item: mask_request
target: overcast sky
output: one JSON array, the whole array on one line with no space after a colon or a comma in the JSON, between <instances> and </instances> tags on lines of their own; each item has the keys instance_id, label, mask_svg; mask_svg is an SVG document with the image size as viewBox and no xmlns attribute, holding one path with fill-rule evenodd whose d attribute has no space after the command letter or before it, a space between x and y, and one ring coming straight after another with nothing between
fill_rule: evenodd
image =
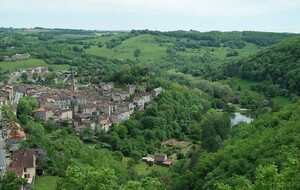
<instances>
[{"instance_id":1,"label":"overcast sky","mask_svg":"<svg viewBox=\"0 0 300 190\"><path fill-rule=\"evenodd\" d=\"M0 0L0 27L23 27L28 28L38 26L52 28L71 28L84 29L107 30L122 30L141 29L160 30L164 31L173 30L188 30L192 29L202 31L220 30L221 31L236 31L249 30L262 31L291 32L300 33L300 0Z\"/></svg>"}]
</instances>

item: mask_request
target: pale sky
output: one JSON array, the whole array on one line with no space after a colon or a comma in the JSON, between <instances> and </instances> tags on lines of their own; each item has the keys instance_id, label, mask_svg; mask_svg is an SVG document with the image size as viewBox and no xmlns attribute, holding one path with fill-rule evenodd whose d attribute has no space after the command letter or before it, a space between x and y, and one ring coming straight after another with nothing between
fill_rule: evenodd
<instances>
[{"instance_id":1,"label":"pale sky","mask_svg":"<svg viewBox=\"0 0 300 190\"><path fill-rule=\"evenodd\" d=\"M228 31L241 31L245 30L260 31L289 32L300 33L300 0L0 0L0 27L8 27L29 28L38 26L49 28L70 28L83 29L106 30L120 30L145 29L166 31L173 30L190 30L209 31L213 30Z\"/></svg>"}]
</instances>

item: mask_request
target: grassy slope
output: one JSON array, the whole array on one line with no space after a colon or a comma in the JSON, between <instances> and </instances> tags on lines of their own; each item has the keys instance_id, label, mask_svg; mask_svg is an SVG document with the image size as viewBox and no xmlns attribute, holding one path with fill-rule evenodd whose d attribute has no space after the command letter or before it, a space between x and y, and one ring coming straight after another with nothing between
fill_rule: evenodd
<instances>
[{"instance_id":1,"label":"grassy slope","mask_svg":"<svg viewBox=\"0 0 300 190\"><path fill-rule=\"evenodd\" d=\"M40 59L26 59L28 60L23 60L11 62L0 62L0 67L3 69L7 70L14 71L18 69L32 68L42 66L42 67L46 67L51 66L54 70L55 71L63 70L67 70L72 66L68 65L48 65L47 63Z\"/></svg>"},{"instance_id":2,"label":"grassy slope","mask_svg":"<svg viewBox=\"0 0 300 190\"><path fill-rule=\"evenodd\" d=\"M95 46L91 46L91 48L86 50L86 52L94 55L107 57L112 58L135 59L133 55L135 49L140 49L141 53L139 59L145 62L155 60L163 57L167 55L166 51L168 47L174 46L174 43L170 42L171 43L159 43L155 41L156 36L149 34L144 34L134 37L130 38L124 41L119 45L111 49L107 49L105 46L101 48ZM187 57L196 56L201 56L207 52L216 57L220 59L226 58L226 54L230 51L230 48L226 47L215 48L211 47L202 47L200 50L196 49L186 48L186 51L178 52L176 53L182 56L189 56ZM239 57L244 57L255 53L260 50L256 45L248 43L246 47L242 49L236 49L239 53ZM104 37L99 37L95 39L85 40L85 42L98 42L100 41L105 43L115 36L106 36ZM175 38L169 37L165 38L172 39L175 41Z\"/></svg>"},{"instance_id":3,"label":"grassy slope","mask_svg":"<svg viewBox=\"0 0 300 190\"><path fill-rule=\"evenodd\" d=\"M139 59L143 61L148 61L156 59L161 57L167 55L166 52L167 47L161 46L157 43L154 42L154 36L153 36L149 34L144 34L146 35L138 35L140 36L130 38L124 41L119 45L111 49L106 48L105 46L101 48L100 48L96 46L91 46L91 48L86 50L86 52L94 55L112 58L132 59L136 59L135 58L133 54L135 49L140 48L141 52Z\"/></svg>"},{"instance_id":4,"label":"grassy slope","mask_svg":"<svg viewBox=\"0 0 300 190\"><path fill-rule=\"evenodd\" d=\"M56 188L56 186L57 176L40 176L36 178L35 186L35 190L55 190Z\"/></svg>"}]
</instances>

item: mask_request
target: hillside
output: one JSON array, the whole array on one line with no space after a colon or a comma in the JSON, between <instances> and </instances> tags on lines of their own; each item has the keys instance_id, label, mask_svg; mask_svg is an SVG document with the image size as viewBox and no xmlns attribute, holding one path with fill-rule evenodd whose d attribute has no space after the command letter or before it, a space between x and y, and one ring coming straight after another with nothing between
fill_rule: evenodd
<instances>
[{"instance_id":1,"label":"hillside","mask_svg":"<svg viewBox=\"0 0 300 190\"><path fill-rule=\"evenodd\" d=\"M224 146L214 153L202 153L196 164L191 162L185 165L186 169L184 173L180 171L181 175L175 180L174 189L267 189L300 189L300 172L299 151L300 143L299 139L300 133L300 119L299 115L300 109L300 100L296 103L291 105L276 113L270 113L249 125L241 123L231 131L229 140L225 141Z\"/></svg>"},{"instance_id":2,"label":"hillside","mask_svg":"<svg viewBox=\"0 0 300 190\"><path fill-rule=\"evenodd\" d=\"M248 80L260 82L259 84L252 86L252 89L259 92L264 92L268 96L274 97L275 95L287 96L287 97L293 94L298 94L299 96L300 90L300 36L296 36L285 40L282 42L259 52L256 54L251 56L247 59L243 59L235 64L235 68L229 68L235 70L235 74L240 77Z\"/></svg>"}]
</instances>

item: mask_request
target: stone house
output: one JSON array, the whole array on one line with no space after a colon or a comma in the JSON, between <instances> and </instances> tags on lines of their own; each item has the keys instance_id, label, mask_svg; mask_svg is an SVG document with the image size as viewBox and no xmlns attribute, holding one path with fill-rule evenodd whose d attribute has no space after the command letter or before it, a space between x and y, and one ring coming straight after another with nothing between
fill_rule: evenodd
<instances>
[{"instance_id":1,"label":"stone house","mask_svg":"<svg viewBox=\"0 0 300 190\"><path fill-rule=\"evenodd\" d=\"M109 91L113 89L114 87L114 83L112 82L108 82L110 83L100 83L100 86L102 90Z\"/></svg>"},{"instance_id":2,"label":"stone house","mask_svg":"<svg viewBox=\"0 0 300 190\"><path fill-rule=\"evenodd\" d=\"M35 179L36 173L36 154L34 149L21 149L13 152L13 159L11 165L12 166L8 168L8 171L16 173L16 175L22 178L26 179L28 184L25 186L29 186L30 187L33 183Z\"/></svg>"},{"instance_id":3,"label":"stone house","mask_svg":"<svg viewBox=\"0 0 300 190\"><path fill-rule=\"evenodd\" d=\"M130 84L126 85L126 90L130 95L134 95L136 89L136 85L128 85Z\"/></svg>"},{"instance_id":4,"label":"stone house","mask_svg":"<svg viewBox=\"0 0 300 190\"><path fill-rule=\"evenodd\" d=\"M53 110L55 109L48 107L43 107L45 106L38 108L35 113L34 116L35 118L43 121L48 121L52 116L53 118Z\"/></svg>"},{"instance_id":5,"label":"stone house","mask_svg":"<svg viewBox=\"0 0 300 190\"><path fill-rule=\"evenodd\" d=\"M103 130L107 132L110 128L112 124L112 123L108 117L105 117L101 116L98 118L98 122L99 122L96 128L97 129Z\"/></svg>"},{"instance_id":6,"label":"stone house","mask_svg":"<svg viewBox=\"0 0 300 190\"><path fill-rule=\"evenodd\" d=\"M144 103L149 103L151 100L151 94L149 93L143 93L139 95L141 96L141 97L144 101Z\"/></svg>"},{"instance_id":7,"label":"stone house","mask_svg":"<svg viewBox=\"0 0 300 190\"><path fill-rule=\"evenodd\" d=\"M151 93L152 93L152 95L154 98L158 96L163 90L162 87L158 87L158 88L153 89Z\"/></svg>"},{"instance_id":8,"label":"stone house","mask_svg":"<svg viewBox=\"0 0 300 190\"><path fill-rule=\"evenodd\" d=\"M91 114L95 111L97 110L97 105L93 104L84 104L79 106L79 111L83 114Z\"/></svg>"},{"instance_id":9,"label":"stone house","mask_svg":"<svg viewBox=\"0 0 300 190\"><path fill-rule=\"evenodd\" d=\"M133 99L133 103L134 105L137 109L142 111L143 109L144 111L144 99L142 97L138 96L137 96Z\"/></svg>"},{"instance_id":10,"label":"stone house","mask_svg":"<svg viewBox=\"0 0 300 190\"><path fill-rule=\"evenodd\" d=\"M100 109L100 113L103 113L109 116L111 115L112 111L112 106L110 104L106 103L102 103L98 105L98 109Z\"/></svg>"},{"instance_id":11,"label":"stone house","mask_svg":"<svg viewBox=\"0 0 300 190\"><path fill-rule=\"evenodd\" d=\"M155 163L161 164L167 160L167 154L163 153L156 153L154 154L155 158Z\"/></svg>"},{"instance_id":12,"label":"stone house","mask_svg":"<svg viewBox=\"0 0 300 190\"><path fill-rule=\"evenodd\" d=\"M63 110L59 109L57 109L53 111L53 118L57 120L63 120L70 119L70 121L73 117L73 113L72 110L66 110L68 109Z\"/></svg>"},{"instance_id":13,"label":"stone house","mask_svg":"<svg viewBox=\"0 0 300 190\"><path fill-rule=\"evenodd\" d=\"M129 119L131 114L131 112L129 111L116 111L112 113L111 118L114 119L115 119L121 122Z\"/></svg>"},{"instance_id":14,"label":"stone house","mask_svg":"<svg viewBox=\"0 0 300 190\"><path fill-rule=\"evenodd\" d=\"M120 93L116 92L117 93L112 93L112 96L111 97L113 101L121 101L122 100L121 95Z\"/></svg>"},{"instance_id":15,"label":"stone house","mask_svg":"<svg viewBox=\"0 0 300 190\"><path fill-rule=\"evenodd\" d=\"M121 100L130 100L130 98L131 94L127 92L121 92L120 95Z\"/></svg>"}]
</instances>

